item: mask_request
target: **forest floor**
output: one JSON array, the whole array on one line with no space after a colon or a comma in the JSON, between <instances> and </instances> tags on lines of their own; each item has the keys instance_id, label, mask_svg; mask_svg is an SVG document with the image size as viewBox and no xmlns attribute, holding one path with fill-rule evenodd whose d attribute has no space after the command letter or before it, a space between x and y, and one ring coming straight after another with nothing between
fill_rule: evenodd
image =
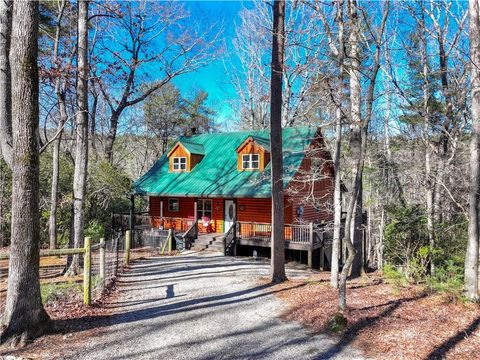
<instances>
[{"instance_id":1,"label":"forest floor","mask_svg":"<svg viewBox=\"0 0 480 360\"><path fill-rule=\"evenodd\" d=\"M348 311L344 314L349 324L339 336L339 350L342 346L351 345L362 350L367 357L383 359L469 359L478 358L480 351L480 305L464 303L444 293L433 293L420 286L402 286L385 283L379 275L375 273L349 282L347 292ZM309 327L317 333L325 333L329 327L329 321L337 310L337 291L329 286L329 273L319 273L307 279L293 279L276 287L281 291L275 294L290 304L289 310L284 315L284 320L296 320Z\"/></svg>"},{"instance_id":2,"label":"forest floor","mask_svg":"<svg viewBox=\"0 0 480 360\"><path fill-rule=\"evenodd\" d=\"M237 258L227 258L206 253L163 257L140 257L119 279L116 285L89 307L81 304L81 297L72 293L60 301L47 304L46 308L54 324L53 332L20 350L0 349L0 357L10 355L23 359L167 358L171 359L258 358L288 359L295 354L296 359L341 359L366 357L376 359L474 359L480 352L480 306L461 302L441 293L432 293L419 286L402 286L385 283L378 274L372 274L349 282L347 296L349 310L345 313L349 324L342 333L334 334L328 330L328 323L336 310L337 292L329 286L329 273L316 273L289 266L288 273L290 281L274 286L268 283L269 262Z\"/></svg>"},{"instance_id":3,"label":"forest floor","mask_svg":"<svg viewBox=\"0 0 480 360\"><path fill-rule=\"evenodd\" d=\"M274 286L261 280L269 275L269 261L226 257L221 254L194 252L177 256L144 258L133 262L132 266L119 276L113 293L89 309L82 305L46 307L54 322L54 331L20 350L0 349L0 356L13 356L31 359L183 359L205 360L216 359L340 359L363 359L362 353L350 345L338 349L336 337L329 334L314 334L299 322L281 319L282 314L288 310L286 303L274 295L289 288L271 290ZM300 280L310 276L312 272L290 266L287 271L289 278Z\"/></svg>"}]
</instances>

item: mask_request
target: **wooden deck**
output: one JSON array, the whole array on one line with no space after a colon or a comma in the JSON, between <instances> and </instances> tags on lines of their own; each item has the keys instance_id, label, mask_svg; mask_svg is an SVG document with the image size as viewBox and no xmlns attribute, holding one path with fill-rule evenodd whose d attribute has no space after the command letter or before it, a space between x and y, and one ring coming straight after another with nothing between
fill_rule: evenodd
<instances>
[{"instance_id":1,"label":"wooden deck","mask_svg":"<svg viewBox=\"0 0 480 360\"><path fill-rule=\"evenodd\" d=\"M284 225L285 249L312 251L321 247L322 246L323 234L319 234L314 228L314 226L311 222L310 224L288 224ZM271 224L267 223L247 222L237 222L236 227L236 239L238 245L270 247L271 243Z\"/></svg>"}]
</instances>

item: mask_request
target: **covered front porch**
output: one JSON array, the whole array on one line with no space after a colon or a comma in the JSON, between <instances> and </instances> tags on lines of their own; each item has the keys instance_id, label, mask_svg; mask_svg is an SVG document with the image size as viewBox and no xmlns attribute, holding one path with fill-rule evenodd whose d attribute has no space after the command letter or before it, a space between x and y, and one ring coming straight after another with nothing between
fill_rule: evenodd
<instances>
[{"instance_id":1,"label":"covered front porch","mask_svg":"<svg viewBox=\"0 0 480 360\"><path fill-rule=\"evenodd\" d=\"M271 223L247 221L233 221L228 223L229 229L225 232L211 232L208 225L201 220L193 218L165 217L153 216L145 214L135 214L132 222L133 228L151 234L159 230L172 230L177 238L182 240L186 249L195 248L198 241L205 248L220 251L227 255L236 255L238 247L271 248L271 234L272 228ZM312 268L314 254L318 254L319 258L317 262L321 269L327 268L330 261L330 251L332 233L327 225L309 224L284 224L285 249L305 252L307 256L307 266ZM125 228L129 228L130 215L115 214L115 224L123 223Z\"/></svg>"},{"instance_id":2,"label":"covered front porch","mask_svg":"<svg viewBox=\"0 0 480 360\"><path fill-rule=\"evenodd\" d=\"M271 198L239 198L233 199L215 198L179 197L165 197L149 196L149 212L140 214L116 215L115 223L122 223L128 228L141 230L148 236L154 236L157 230L172 230L177 238L181 240L183 248L205 249L221 251L226 255L236 255L238 248L244 249L248 246L251 250L271 247ZM331 232L328 225L304 221L295 215L291 204L285 201L285 224L284 228L285 244L285 250L303 252L306 256L308 266L311 267L314 262L313 257L320 256L315 261L321 268L325 268L325 262L330 262L330 253L324 249L331 243Z\"/></svg>"},{"instance_id":3,"label":"covered front porch","mask_svg":"<svg viewBox=\"0 0 480 360\"><path fill-rule=\"evenodd\" d=\"M178 231L188 231L195 222L199 233L227 233L235 221L246 222L254 222L267 224L271 222L271 198L223 198L219 197L213 198L183 197L165 197L149 196L149 215L151 218L151 225L156 228L171 229ZM294 220L292 214L292 207L286 200L285 205L285 222L291 224Z\"/></svg>"}]
</instances>

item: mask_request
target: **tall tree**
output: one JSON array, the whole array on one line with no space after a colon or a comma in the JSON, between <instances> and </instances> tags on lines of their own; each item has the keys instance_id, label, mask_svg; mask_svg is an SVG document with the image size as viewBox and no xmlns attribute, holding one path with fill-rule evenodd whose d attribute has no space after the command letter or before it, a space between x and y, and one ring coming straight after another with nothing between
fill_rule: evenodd
<instances>
[{"instance_id":1,"label":"tall tree","mask_svg":"<svg viewBox=\"0 0 480 360\"><path fill-rule=\"evenodd\" d=\"M353 226L352 233L352 240L356 256L354 256L351 266L351 270L352 276L359 276L362 268L362 242L361 229L363 224L362 217L363 205L362 176L364 156L362 146L365 126L362 122L361 104L362 100L361 71L361 60L360 56L361 46L360 42L361 30L360 16L356 0L350 0L348 8L349 12L350 32L348 41L350 45L350 49L349 56L351 60L349 67L350 105L351 133L350 131L349 145L352 157L354 161L354 179L352 197L355 196L354 213L352 218L353 224L346 222L345 227ZM349 268L348 259L344 267Z\"/></svg>"},{"instance_id":2,"label":"tall tree","mask_svg":"<svg viewBox=\"0 0 480 360\"><path fill-rule=\"evenodd\" d=\"M344 0L338 0L335 4L335 16L334 20L337 27L336 38L329 24L327 17L323 12L321 8L318 9L319 14L326 31L328 44L331 52L335 60L337 78L334 84L329 84L329 92L335 107L335 149L333 161L334 169L334 229L332 245L331 266L331 273L330 282L333 288L338 288L339 262L342 208L342 197L340 164L341 154L342 132L342 123L344 116L342 108L342 104L344 100L343 88L344 76L345 46L344 37Z\"/></svg>"},{"instance_id":3,"label":"tall tree","mask_svg":"<svg viewBox=\"0 0 480 360\"><path fill-rule=\"evenodd\" d=\"M350 148L354 162L354 177L351 187L351 196L348 203L345 225L344 242L347 248L347 257L339 279L339 310L343 312L346 308L346 281L350 271L354 275L358 275L363 265L363 257L359 256L362 249L362 229L363 175L367 146L367 138L369 126L372 118L378 72L380 68L380 58L384 32L389 12L389 1L385 2L380 25L377 33L373 33L370 27L373 47L373 57L370 68L362 71L367 74L368 85L366 89L365 104L365 112L362 118L362 104L361 97L362 93L361 76L362 72L360 54L360 31L362 27L360 20L360 12L365 10L359 8L356 0L349 0L348 9L348 14L350 29L348 41L350 45L348 57L352 60L347 71L349 71L351 132L349 142Z\"/></svg>"},{"instance_id":4,"label":"tall tree","mask_svg":"<svg viewBox=\"0 0 480 360\"><path fill-rule=\"evenodd\" d=\"M272 278L272 282L281 282L286 280L285 267L284 214L283 179L282 136L282 84L284 60L285 30L285 0L275 0L273 7L273 36L272 45L270 107L270 135L271 157L271 175L272 209L271 268Z\"/></svg>"},{"instance_id":5,"label":"tall tree","mask_svg":"<svg viewBox=\"0 0 480 360\"><path fill-rule=\"evenodd\" d=\"M469 0L469 27L471 71L471 93L472 103L471 107L472 117L472 130L470 146L470 168L469 221L469 229L467 249L465 263L465 292L467 297L472 300L479 300L478 288L479 278L479 232L480 210L480 4L479 0Z\"/></svg>"},{"instance_id":6,"label":"tall tree","mask_svg":"<svg viewBox=\"0 0 480 360\"><path fill-rule=\"evenodd\" d=\"M353 156L356 161L354 165L355 174L352 186L350 199L348 204L345 225L344 237L343 241L347 248L347 257L340 276L338 286L339 292L338 302L340 311L346 310L346 281L355 258L357 251L351 238L351 227L352 221L356 216L358 205L361 210L361 199L359 205L358 201L361 196L361 188L363 163L364 159L362 146L363 142L363 136L361 114L361 94L360 71L359 44L360 29L358 12L356 0L349 0L348 7L348 15L350 27L350 31L348 41L350 45L350 49L349 56L352 62L349 66L350 85L350 113L352 128L349 145ZM354 227L356 225L354 220Z\"/></svg>"},{"instance_id":7,"label":"tall tree","mask_svg":"<svg viewBox=\"0 0 480 360\"><path fill-rule=\"evenodd\" d=\"M49 220L49 231L50 249L56 248L57 238L57 218L58 196L58 184L60 168L59 162L60 154L60 150L63 128L68 119L66 101L66 88L67 80L63 78L63 63L59 56L62 25L62 21L66 6L66 0L59 0L57 4L58 10L55 27L54 45L53 54L53 64L55 72L55 92L57 99L59 117L58 115L57 132L53 141L52 164L51 198Z\"/></svg>"},{"instance_id":8,"label":"tall tree","mask_svg":"<svg viewBox=\"0 0 480 360\"><path fill-rule=\"evenodd\" d=\"M342 111L343 93L344 52L344 25L343 21L344 11L343 12L344 4L343 0L338 0L337 7L336 21L338 22L337 49L336 53L338 72L338 81L335 107L335 142L334 165L334 229L332 245L331 284L334 288L338 288L339 257L341 229L342 205L341 172L340 166L342 134L342 121L344 116Z\"/></svg>"},{"instance_id":9,"label":"tall tree","mask_svg":"<svg viewBox=\"0 0 480 360\"><path fill-rule=\"evenodd\" d=\"M12 168L12 143L11 104L11 75L9 59L10 44L12 20L12 1L8 0L0 0L0 153L10 168Z\"/></svg>"},{"instance_id":10,"label":"tall tree","mask_svg":"<svg viewBox=\"0 0 480 360\"><path fill-rule=\"evenodd\" d=\"M73 239L74 247L78 247L82 245L84 234L84 207L87 176L88 154L88 0L78 0L78 24L77 69L77 100L76 119L75 123L76 133L75 168L74 172L73 189L74 198L73 203ZM78 272L79 260L78 255L74 255L68 274L75 274Z\"/></svg>"},{"instance_id":11,"label":"tall tree","mask_svg":"<svg viewBox=\"0 0 480 360\"><path fill-rule=\"evenodd\" d=\"M39 215L39 147L37 139L39 122L39 101L37 56L38 48L38 2L30 1L14 1L13 8L12 37L10 52L10 61L12 81L15 85L12 89L13 169L12 218L12 231L6 304L1 324L0 342L4 343L9 340L23 343L39 335L49 323L47 315L42 305L39 276L39 240L40 236Z\"/></svg>"}]
</instances>

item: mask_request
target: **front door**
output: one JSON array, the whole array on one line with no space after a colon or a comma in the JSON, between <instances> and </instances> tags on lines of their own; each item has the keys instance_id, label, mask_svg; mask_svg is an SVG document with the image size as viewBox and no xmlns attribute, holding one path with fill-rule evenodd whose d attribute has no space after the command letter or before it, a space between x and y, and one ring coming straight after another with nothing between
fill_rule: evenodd
<instances>
[{"instance_id":1,"label":"front door","mask_svg":"<svg viewBox=\"0 0 480 360\"><path fill-rule=\"evenodd\" d=\"M236 217L236 206L234 200L225 200L224 213L224 232L226 232L230 229L234 222Z\"/></svg>"}]
</instances>

